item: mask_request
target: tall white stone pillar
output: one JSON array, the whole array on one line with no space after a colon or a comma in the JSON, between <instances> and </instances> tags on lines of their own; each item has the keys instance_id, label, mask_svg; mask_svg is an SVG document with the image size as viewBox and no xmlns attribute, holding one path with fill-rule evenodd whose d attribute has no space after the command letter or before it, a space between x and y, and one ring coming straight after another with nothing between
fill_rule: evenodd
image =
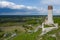
<instances>
[{"instance_id":1,"label":"tall white stone pillar","mask_svg":"<svg viewBox=\"0 0 60 40\"><path fill-rule=\"evenodd\" d=\"M47 20L48 24L53 24L54 23L53 20L53 7L52 6L48 6L48 22Z\"/></svg>"}]
</instances>

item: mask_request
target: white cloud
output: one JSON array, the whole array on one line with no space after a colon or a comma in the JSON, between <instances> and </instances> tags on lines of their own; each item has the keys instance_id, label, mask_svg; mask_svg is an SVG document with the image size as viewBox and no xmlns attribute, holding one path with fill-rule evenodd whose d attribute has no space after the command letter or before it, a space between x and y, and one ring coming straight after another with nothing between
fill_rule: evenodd
<instances>
[{"instance_id":1,"label":"white cloud","mask_svg":"<svg viewBox=\"0 0 60 40\"><path fill-rule=\"evenodd\" d=\"M42 5L43 4L52 5L60 5L60 0L41 0Z\"/></svg>"},{"instance_id":2,"label":"white cloud","mask_svg":"<svg viewBox=\"0 0 60 40\"><path fill-rule=\"evenodd\" d=\"M40 12L44 13L48 13L47 7L48 5L52 5L54 7L53 10L53 14L55 14L60 15L60 0L41 0L40 2L40 6L44 7L40 9L42 9L42 11Z\"/></svg>"},{"instance_id":3,"label":"white cloud","mask_svg":"<svg viewBox=\"0 0 60 40\"><path fill-rule=\"evenodd\" d=\"M12 2L4 1L0 1L0 7L3 8L5 7L13 9L19 9L23 8L32 9L36 9L36 7L28 6L22 5L18 5Z\"/></svg>"},{"instance_id":4,"label":"white cloud","mask_svg":"<svg viewBox=\"0 0 60 40\"><path fill-rule=\"evenodd\" d=\"M60 9L55 9L52 11L56 14L60 14Z\"/></svg>"},{"instance_id":5,"label":"white cloud","mask_svg":"<svg viewBox=\"0 0 60 40\"><path fill-rule=\"evenodd\" d=\"M13 9L18 9L26 7L23 5L18 5L12 2L2 1L0 1L0 7L3 8L5 7Z\"/></svg>"},{"instance_id":6,"label":"white cloud","mask_svg":"<svg viewBox=\"0 0 60 40\"><path fill-rule=\"evenodd\" d=\"M19 9L26 8L30 10L36 9L35 10L39 11L39 14L44 14L48 13L48 10L46 8L42 7L38 8L38 7L27 6L23 5L18 5L12 2L4 1L0 1L0 8L5 8L3 7L14 9ZM42 0L41 3L45 5L46 3L47 5L51 4L58 5L56 4L60 5L60 0L53 0L55 1L51 0ZM54 8L53 12L56 13L60 14L60 8L59 10ZM59 1L59 2L58 3L58 1ZM29 12L29 14L30 14L30 13Z\"/></svg>"},{"instance_id":7,"label":"white cloud","mask_svg":"<svg viewBox=\"0 0 60 40\"><path fill-rule=\"evenodd\" d=\"M27 8L32 10L33 9L37 9L37 7L27 6Z\"/></svg>"}]
</instances>

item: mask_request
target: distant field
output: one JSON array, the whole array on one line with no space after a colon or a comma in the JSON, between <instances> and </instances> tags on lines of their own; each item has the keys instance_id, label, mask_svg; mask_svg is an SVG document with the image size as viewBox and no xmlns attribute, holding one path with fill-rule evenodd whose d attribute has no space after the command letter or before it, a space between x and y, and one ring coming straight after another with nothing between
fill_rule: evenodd
<instances>
[{"instance_id":1,"label":"distant field","mask_svg":"<svg viewBox=\"0 0 60 40\"><path fill-rule=\"evenodd\" d=\"M7 16L0 16L0 27L2 27L7 26L5 27L12 26L20 26L24 24L26 25L27 24L34 24L32 25L38 24L42 24L42 23L46 17L47 16L39 15L41 16L37 15L33 16L34 15L30 16L21 16L17 15L13 16L14 15L10 16L6 15ZM59 24L60 26L60 16L54 16L54 22Z\"/></svg>"},{"instance_id":2,"label":"distant field","mask_svg":"<svg viewBox=\"0 0 60 40\"><path fill-rule=\"evenodd\" d=\"M19 26L25 24L37 24L37 23L41 24L43 20L42 19L43 16L0 16L0 26L4 26L2 27L7 26Z\"/></svg>"},{"instance_id":3,"label":"distant field","mask_svg":"<svg viewBox=\"0 0 60 40\"><path fill-rule=\"evenodd\" d=\"M9 27L0 27L0 29L4 31L5 32L14 32L14 30L17 30L21 32L24 32L24 28L20 26L13 26Z\"/></svg>"}]
</instances>

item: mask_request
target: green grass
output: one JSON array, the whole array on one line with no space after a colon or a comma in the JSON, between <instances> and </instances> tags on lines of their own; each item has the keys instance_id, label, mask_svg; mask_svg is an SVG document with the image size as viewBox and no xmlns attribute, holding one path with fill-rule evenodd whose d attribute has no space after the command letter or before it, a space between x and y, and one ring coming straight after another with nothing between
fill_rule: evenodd
<instances>
[{"instance_id":1,"label":"green grass","mask_svg":"<svg viewBox=\"0 0 60 40\"><path fill-rule=\"evenodd\" d=\"M54 17L54 21L56 24L57 22L60 27L60 17Z\"/></svg>"},{"instance_id":2,"label":"green grass","mask_svg":"<svg viewBox=\"0 0 60 40\"><path fill-rule=\"evenodd\" d=\"M54 37L49 36L45 36L41 39L44 40L56 40L56 38Z\"/></svg>"},{"instance_id":3,"label":"green grass","mask_svg":"<svg viewBox=\"0 0 60 40\"><path fill-rule=\"evenodd\" d=\"M50 27L55 27L52 25L44 25L45 28Z\"/></svg>"},{"instance_id":4,"label":"green grass","mask_svg":"<svg viewBox=\"0 0 60 40\"><path fill-rule=\"evenodd\" d=\"M5 32L0 32L0 38L2 38L4 33Z\"/></svg>"},{"instance_id":5,"label":"green grass","mask_svg":"<svg viewBox=\"0 0 60 40\"><path fill-rule=\"evenodd\" d=\"M24 33L20 34L16 37L12 40L37 40L38 35L41 33L41 28L40 30L34 33Z\"/></svg>"},{"instance_id":6,"label":"green grass","mask_svg":"<svg viewBox=\"0 0 60 40\"><path fill-rule=\"evenodd\" d=\"M25 25L30 25L30 24L33 24L33 27L34 27L41 24L45 19L42 17L42 18L38 19L38 16L37 19L28 18L24 20L19 18L19 17L18 20L15 20L15 21L11 19L7 20L7 18L5 20L4 19L0 21L3 21L3 22L0 23L0 26L6 27L5 26L8 27L9 26L10 27L10 26L20 26L25 24ZM41 30L37 31L36 33L22 33L22 32L18 33L18 35L17 36L13 38L13 40L38 40L38 35L41 33ZM60 39L60 37L58 33L60 32L60 27L59 27L59 29L53 30L44 35L44 36L42 36L42 40L56 40L56 38L49 36L50 34L56 34L58 39ZM54 17L54 22L59 24L59 25L60 26L60 17ZM48 25L45 25L45 27L52 27ZM2 35L3 33L0 32L0 35ZM23 20L23 22L20 22L20 20ZM37 22L36 20L39 20L39 22ZM17 22L17 21L19 21ZM26 21L24 22L24 21ZM9 28L9 29L11 29ZM44 19L44 20L43 19ZM3 21L4 20L4 21ZM10 20L10 21L9 21ZM7 22L6 21L7 21ZM14 22L13 21L14 21ZM7 29L6 29L7 30ZM48 35L47 35L48 34ZM10 39L11 40L11 39Z\"/></svg>"},{"instance_id":7,"label":"green grass","mask_svg":"<svg viewBox=\"0 0 60 40\"><path fill-rule=\"evenodd\" d=\"M56 40L56 37L57 37L57 40L60 40L60 36L59 31L60 33L60 27L57 29L53 30L42 36L42 40ZM55 37L49 36L50 35L51 35L54 34L57 36Z\"/></svg>"}]
</instances>

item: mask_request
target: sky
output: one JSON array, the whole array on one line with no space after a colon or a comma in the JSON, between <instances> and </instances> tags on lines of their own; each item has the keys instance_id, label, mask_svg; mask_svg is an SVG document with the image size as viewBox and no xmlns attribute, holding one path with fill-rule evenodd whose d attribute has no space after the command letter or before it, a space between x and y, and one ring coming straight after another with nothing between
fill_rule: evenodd
<instances>
[{"instance_id":1,"label":"sky","mask_svg":"<svg viewBox=\"0 0 60 40\"><path fill-rule=\"evenodd\" d=\"M53 15L60 15L60 0L0 0L0 15L47 15L48 13L48 5L52 5L53 7Z\"/></svg>"}]
</instances>

